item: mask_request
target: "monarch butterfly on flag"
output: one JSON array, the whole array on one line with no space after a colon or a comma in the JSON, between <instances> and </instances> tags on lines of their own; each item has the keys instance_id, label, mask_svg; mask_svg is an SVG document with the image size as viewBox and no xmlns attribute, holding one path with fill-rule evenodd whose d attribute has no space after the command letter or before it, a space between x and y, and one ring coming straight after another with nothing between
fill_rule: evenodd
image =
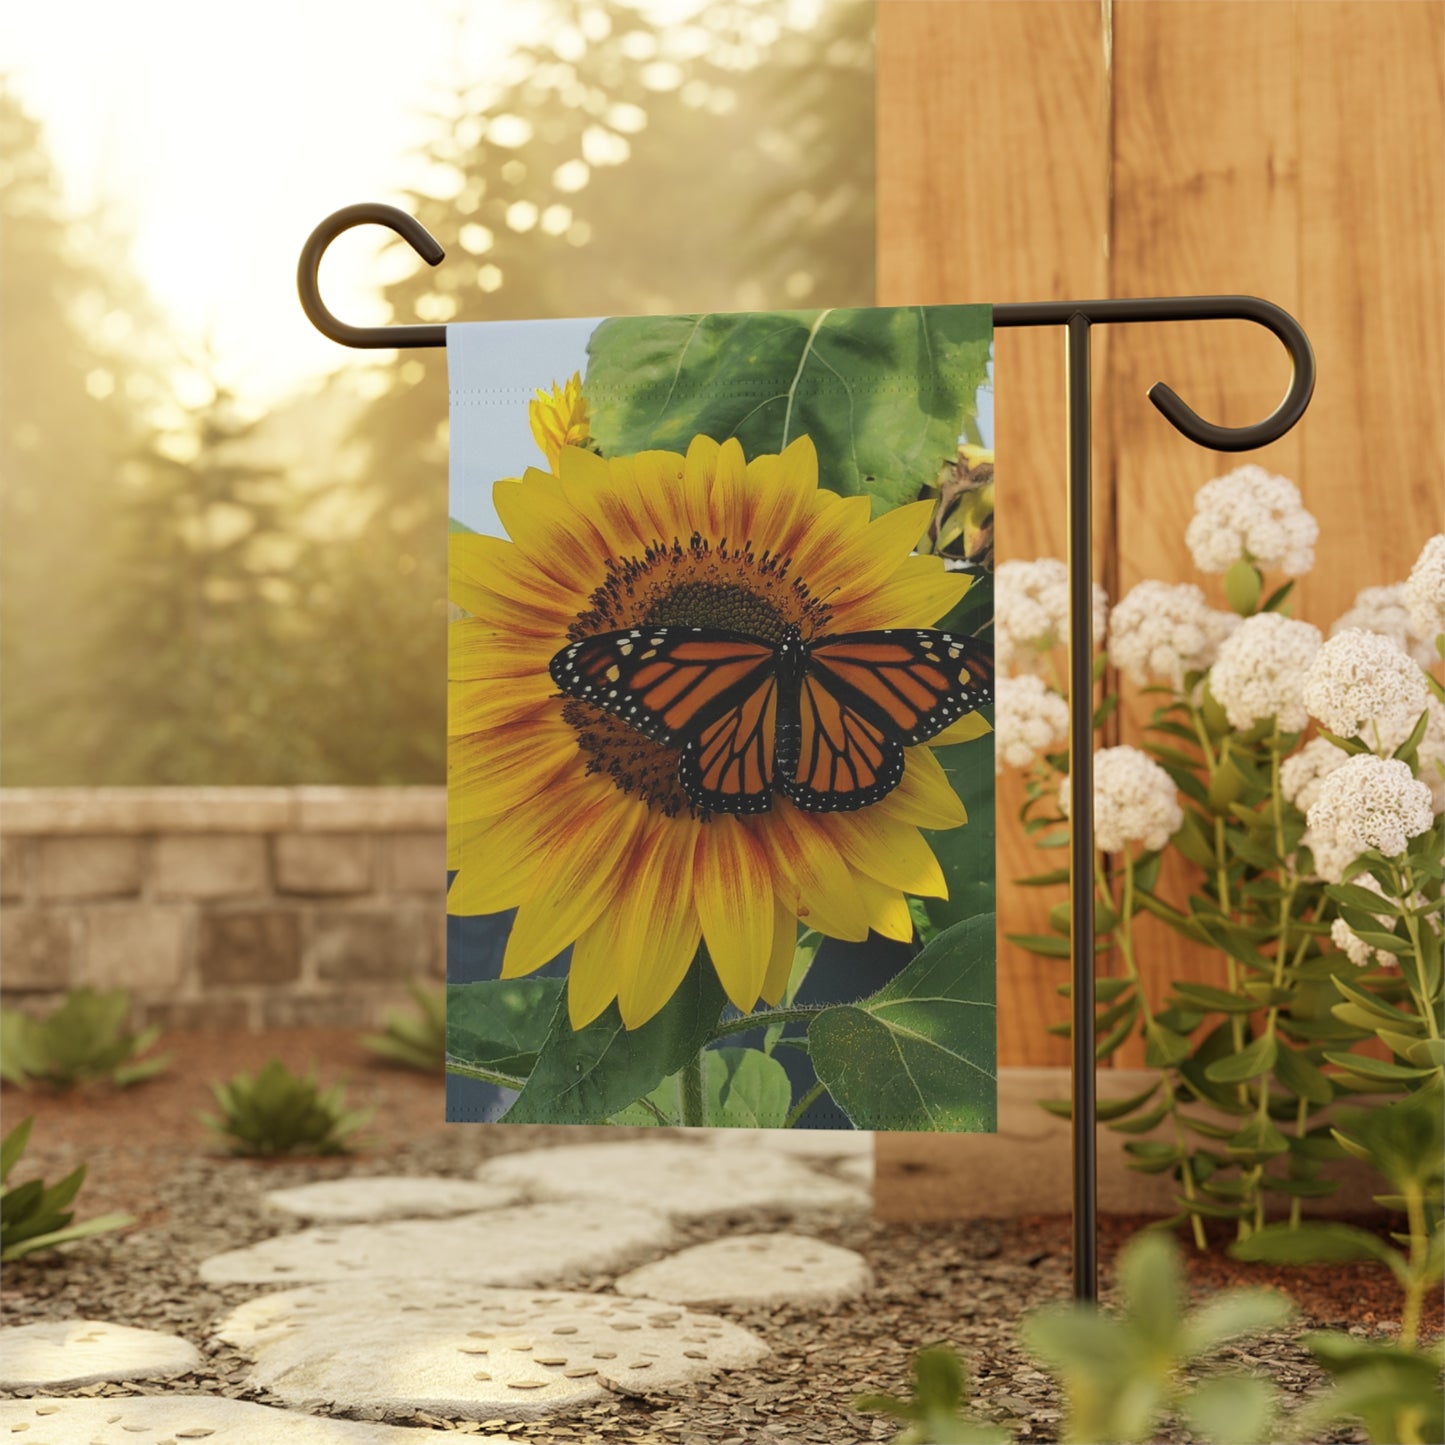
<instances>
[{"instance_id":1,"label":"monarch butterfly on flag","mask_svg":"<svg viewBox=\"0 0 1445 1445\"><path fill-rule=\"evenodd\" d=\"M904 748L936 736L958 718L992 701L992 661L988 649L973 637L926 629L885 629L803 639L799 628L789 624L776 644L753 635L708 627L658 626L605 632L562 648L550 661L549 674L563 693L612 713L649 738L680 750L678 780L689 801L702 812L745 814L770 811L775 790L808 812L854 811L877 802L897 787L904 773Z\"/></svg>"}]
</instances>

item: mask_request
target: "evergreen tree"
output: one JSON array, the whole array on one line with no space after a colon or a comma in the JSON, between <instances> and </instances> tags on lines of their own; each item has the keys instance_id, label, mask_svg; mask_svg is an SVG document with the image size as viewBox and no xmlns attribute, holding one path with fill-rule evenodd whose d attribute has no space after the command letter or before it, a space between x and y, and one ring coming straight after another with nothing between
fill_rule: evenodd
<instances>
[{"instance_id":1,"label":"evergreen tree","mask_svg":"<svg viewBox=\"0 0 1445 1445\"><path fill-rule=\"evenodd\" d=\"M127 478L118 463L146 434L141 410L155 396L156 372L122 348L144 314L143 300L122 266L102 251L96 233L66 214L56 175L37 123L0 81L0 779L13 786L88 782L89 763L113 732L92 668L94 620L105 612L115 580L115 518Z\"/></svg>"},{"instance_id":2,"label":"evergreen tree","mask_svg":"<svg viewBox=\"0 0 1445 1445\"><path fill-rule=\"evenodd\" d=\"M257 423L240 415L233 394L201 373L191 379L202 397L187 410L178 428L154 437L130 466L135 480L118 521L116 584L97 634L98 660L113 736L94 773L111 784L279 784L315 781L327 775L325 739L307 722L313 630L295 577L311 543L299 529L300 504L284 472L259 460L254 443Z\"/></svg>"}]
</instances>

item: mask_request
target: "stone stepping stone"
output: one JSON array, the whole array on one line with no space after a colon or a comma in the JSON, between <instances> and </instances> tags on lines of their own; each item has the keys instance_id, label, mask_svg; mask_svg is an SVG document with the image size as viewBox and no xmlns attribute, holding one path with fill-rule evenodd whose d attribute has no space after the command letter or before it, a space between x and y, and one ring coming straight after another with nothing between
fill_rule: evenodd
<instances>
[{"instance_id":1,"label":"stone stepping stone","mask_svg":"<svg viewBox=\"0 0 1445 1445\"><path fill-rule=\"evenodd\" d=\"M206 1445L356 1445L403 1445L426 1434L439 1439L454 1432L316 1417L213 1395L162 1395L100 1398L40 1398L0 1401L0 1436L24 1445L188 1445L205 1440ZM470 1434L468 1441L505 1442L508 1437L492 1434Z\"/></svg>"},{"instance_id":2,"label":"stone stepping stone","mask_svg":"<svg viewBox=\"0 0 1445 1445\"><path fill-rule=\"evenodd\" d=\"M615 1282L618 1293L690 1305L731 1305L754 1306L794 1305L831 1306L861 1294L871 1286L871 1273L864 1259L854 1251L795 1234L779 1233L735 1236L695 1246L631 1271Z\"/></svg>"},{"instance_id":3,"label":"stone stepping stone","mask_svg":"<svg viewBox=\"0 0 1445 1445\"><path fill-rule=\"evenodd\" d=\"M438 1220L408 1220L311 1228L275 1237L247 1247L212 1256L200 1264L200 1277L208 1283L290 1284L371 1277L406 1277L423 1295L442 1280L453 1279L480 1285L531 1285L551 1282L576 1272L612 1269L663 1249L671 1243L672 1227L664 1215L637 1206L622 1208L583 1201L525 1205Z\"/></svg>"},{"instance_id":4,"label":"stone stepping stone","mask_svg":"<svg viewBox=\"0 0 1445 1445\"><path fill-rule=\"evenodd\" d=\"M396 1279L316 1286L261 1296L235 1309L217 1325L218 1338L253 1357L249 1383L294 1402L322 1400L337 1408L379 1407L397 1412L419 1410L456 1418L520 1421L587 1406L621 1392L660 1391L755 1363L769 1353L760 1338L729 1322L656 1301L597 1294L500 1289Z\"/></svg>"},{"instance_id":5,"label":"stone stepping stone","mask_svg":"<svg viewBox=\"0 0 1445 1445\"><path fill-rule=\"evenodd\" d=\"M267 1204L292 1215L311 1220L340 1223L448 1216L501 1208L516 1202L516 1191L501 1190L473 1181L443 1177L361 1176L319 1182L297 1187L270 1191L264 1197Z\"/></svg>"},{"instance_id":6,"label":"stone stepping stone","mask_svg":"<svg viewBox=\"0 0 1445 1445\"><path fill-rule=\"evenodd\" d=\"M776 1210L796 1214L826 1210L865 1212L871 1207L870 1191L823 1174L788 1155L759 1148L715 1148L702 1141L644 1140L568 1145L509 1154L489 1160L479 1167L475 1176L486 1183L516 1189L537 1200L585 1199L645 1205L684 1220L697 1220L755 1210Z\"/></svg>"},{"instance_id":7,"label":"stone stepping stone","mask_svg":"<svg viewBox=\"0 0 1445 1445\"><path fill-rule=\"evenodd\" d=\"M726 1148L760 1148L810 1161L829 1162L858 1159L872 1159L874 1150L872 1132L838 1129L716 1129L706 1131L705 1138L716 1146Z\"/></svg>"},{"instance_id":8,"label":"stone stepping stone","mask_svg":"<svg viewBox=\"0 0 1445 1445\"><path fill-rule=\"evenodd\" d=\"M164 1379L196 1369L202 1364L202 1356L195 1346L179 1336L101 1321L80 1319L34 1323L0 1329L0 1388L37 1388L71 1386L142 1379Z\"/></svg>"}]
</instances>

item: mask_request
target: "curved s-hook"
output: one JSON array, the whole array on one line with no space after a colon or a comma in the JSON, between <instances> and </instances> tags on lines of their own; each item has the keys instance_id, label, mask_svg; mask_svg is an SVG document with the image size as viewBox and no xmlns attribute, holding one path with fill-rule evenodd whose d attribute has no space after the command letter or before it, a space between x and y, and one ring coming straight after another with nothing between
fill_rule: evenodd
<instances>
[{"instance_id":1,"label":"curved s-hook","mask_svg":"<svg viewBox=\"0 0 1445 1445\"><path fill-rule=\"evenodd\" d=\"M1178 431L1204 448L1229 452L1249 450L1266 445L1287 433L1302 418L1314 391L1316 371L1313 350L1304 329L1295 318L1276 304L1246 295L1106 299L1078 302L1012 304L994 307L995 326L1065 325L1074 317L1081 317L1091 324L1235 319L1252 321L1269 329L1284 343L1294 367L1285 396L1271 414L1258 424L1227 428L1204 420L1169 385L1158 381L1148 390L1149 399Z\"/></svg>"},{"instance_id":2,"label":"curved s-hook","mask_svg":"<svg viewBox=\"0 0 1445 1445\"><path fill-rule=\"evenodd\" d=\"M429 266L437 266L446 252L419 221L397 207L381 203L359 203L339 210L326 217L307 238L298 263L297 284L303 309L314 326L331 340L355 348L437 347L446 345L444 325L398 325L382 327L356 327L336 319L322 300L319 288L319 269L323 254L332 241L345 231L364 224L380 224L399 234Z\"/></svg>"}]
</instances>

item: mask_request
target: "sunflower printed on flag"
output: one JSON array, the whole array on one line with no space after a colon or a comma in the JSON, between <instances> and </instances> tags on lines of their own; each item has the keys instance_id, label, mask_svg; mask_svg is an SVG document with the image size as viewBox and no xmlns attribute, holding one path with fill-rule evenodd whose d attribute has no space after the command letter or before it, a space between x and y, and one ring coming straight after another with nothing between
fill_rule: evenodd
<instances>
[{"instance_id":1,"label":"sunflower printed on flag","mask_svg":"<svg viewBox=\"0 0 1445 1445\"><path fill-rule=\"evenodd\" d=\"M449 688L449 1117L519 1121L991 1129L993 1113L991 574L918 552L936 517L939 476L991 428L986 307L471 325L448 333L453 386ZM554 359L528 392L514 384L520 357ZM585 338L586 370L559 367ZM522 428L536 451L519 466Z\"/></svg>"}]
</instances>

